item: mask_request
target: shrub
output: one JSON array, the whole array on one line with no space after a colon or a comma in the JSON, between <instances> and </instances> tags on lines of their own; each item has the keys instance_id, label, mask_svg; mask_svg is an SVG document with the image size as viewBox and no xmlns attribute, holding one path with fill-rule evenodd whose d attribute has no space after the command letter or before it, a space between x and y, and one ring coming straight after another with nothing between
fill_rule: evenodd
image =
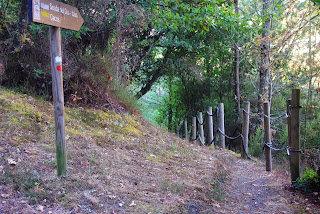
<instances>
[{"instance_id":1,"label":"shrub","mask_svg":"<svg viewBox=\"0 0 320 214\"><path fill-rule=\"evenodd\" d=\"M302 190L305 192L320 191L320 175L315 171L311 169L307 168L306 169L301 179L299 177L294 185L296 189Z\"/></svg>"},{"instance_id":2,"label":"shrub","mask_svg":"<svg viewBox=\"0 0 320 214\"><path fill-rule=\"evenodd\" d=\"M248 150L249 155L251 155L257 157L261 156L263 151L262 149L262 145L261 140L263 137L263 131L259 128L257 128L254 133L249 138L249 145Z\"/></svg>"}]
</instances>

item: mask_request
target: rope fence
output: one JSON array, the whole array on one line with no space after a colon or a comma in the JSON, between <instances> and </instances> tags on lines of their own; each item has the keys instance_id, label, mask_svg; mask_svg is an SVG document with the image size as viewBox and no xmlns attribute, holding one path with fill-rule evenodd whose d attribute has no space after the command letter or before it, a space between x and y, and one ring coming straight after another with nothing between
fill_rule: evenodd
<instances>
[{"instance_id":1,"label":"rope fence","mask_svg":"<svg viewBox=\"0 0 320 214\"><path fill-rule=\"evenodd\" d=\"M277 120L284 117L285 118L289 118L287 117L291 116L286 113L283 113L283 114L277 117L271 117L263 113L259 113L255 114L256 115L251 114L244 109L243 108L243 112L244 112L248 115L253 118L257 117L261 117L261 118L265 117L271 120Z\"/></svg>"},{"instance_id":2,"label":"rope fence","mask_svg":"<svg viewBox=\"0 0 320 214\"><path fill-rule=\"evenodd\" d=\"M264 139L263 148L265 149L266 167L267 172L272 170L272 160L271 151L285 151L290 158L291 179L294 181L299 177L300 171L300 153L304 151L300 149L300 115L299 111L302 107L300 104L300 90L296 89L292 89L292 99L287 99L287 111L277 116L270 116L270 102L264 102L264 113L250 113L250 102L244 102L242 128L242 133L237 136L229 136L225 133L224 126L224 108L223 103L219 103L212 114L212 106L204 114L204 119L202 116L202 112L198 112L198 116L192 117L191 135L190 140L195 141L199 140L201 146L209 146L214 144L215 148L219 147L225 150L225 140L226 138L231 141L241 139L241 157L253 160L251 156L248 153L248 142L250 119L258 118L258 120L263 121L264 129ZM287 119L288 129L288 145L281 148L276 148L273 144L271 138L272 138L271 129L271 121L279 120L281 119ZM182 129L184 130L184 135L186 139L188 138L187 119L182 124L178 132ZM204 134L204 125L207 125L206 134Z\"/></svg>"}]
</instances>

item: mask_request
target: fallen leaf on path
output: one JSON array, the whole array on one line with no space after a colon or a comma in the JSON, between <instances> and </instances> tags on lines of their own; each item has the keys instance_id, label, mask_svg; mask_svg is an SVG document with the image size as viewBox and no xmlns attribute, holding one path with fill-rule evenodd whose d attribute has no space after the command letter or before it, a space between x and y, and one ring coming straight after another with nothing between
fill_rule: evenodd
<instances>
[{"instance_id":1,"label":"fallen leaf on path","mask_svg":"<svg viewBox=\"0 0 320 214\"><path fill-rule=\"evenodd\" d=\"M110 199L115 199L117 197L114 195L108 195L107 197Z\"/></svg>"},{"instance_id":2,"label":"fallen leaf on path","mask_svg":"<svg viewBox=\"0 0 320 214\"><path fill-rule=\"evenodd\" d=\"M222 207L218 204L211 204L214 206L218 208Z\"/></svg>"},{"instance_id":3,"label":"fallen leaf on path","mask_svg":"<svg viewBox=\"0 0 320 214\"><path fill-rule=\"evenodd\" d=\"M9 196L9 194L1 194L1 197L4 198L8 198Z\"/></svg>"},{"instance_id":4,"label":"fallen leaf on path","mask_svg":"<svg viewBox=\"0 0 320 214\"><path fill-rule=\"evenodd\" d=\"M29 155L34 155L39 154L35 151L29 150L25 150L25 153Z\"/></svg>"},{"instance_id":5,"label":"fallen leaf on path","mask_svg":"<svg viewBox=\"0 0 320 214\"><path fill-rule=\"evenodd\" d=\"M8 158L7 161L9 165L14 166L18 163L14 160L10 158Z\"/></svg>"},{"instance_id":6,"label":"fallen leaf on path","mask_svg":"<svg viewBox=\"0 0 320 214\"><path fill-rule=\"evenodd\" d=\"M136 205L135 202L136 201L132 201L129 206L130 207L132 207Z\"/></svg>"},{"instance_id":7,"label":"fallen leaf on path","mask_svg":"<svg viewBox=\"0 0 320 214\"><path fill-rule=\"evenodd\" d=\"M44 206L40 205L39 206L38 205L36 209L38 210L36 211L44 212Z\"/></svg>"}]
</instances>

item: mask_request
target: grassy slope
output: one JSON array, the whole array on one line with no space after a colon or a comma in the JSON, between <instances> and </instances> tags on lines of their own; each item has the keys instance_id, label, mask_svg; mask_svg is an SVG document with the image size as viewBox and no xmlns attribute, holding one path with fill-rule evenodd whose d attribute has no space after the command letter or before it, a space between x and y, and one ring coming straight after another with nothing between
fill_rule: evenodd
<instances>
[{"instance_id":1,"label":"grassy slope","mask_svg":"<svg viewBox=\"0 0 320 214\"><path fill-rule=\"evenodd\" d=\"M68 176L62 179L57 178L55 166L55 153L53 111L52 104L37 99L0 88L0 172L2 173L0 189L2 202L0 210L10 213L46 212L61 213L67 212L78 213L92 212L97 213L105 212L128 213L166 213L189 212L214 209L212 205L223 199L223 189L222 184L227 174L226 165L228 161L220 161L213 149L201 147L182 140L169 133L152 126L139 116L127 114L119 115L114 113L82 108L66 108L66 130L67 134Z\"/></svg>"}]
</instances>

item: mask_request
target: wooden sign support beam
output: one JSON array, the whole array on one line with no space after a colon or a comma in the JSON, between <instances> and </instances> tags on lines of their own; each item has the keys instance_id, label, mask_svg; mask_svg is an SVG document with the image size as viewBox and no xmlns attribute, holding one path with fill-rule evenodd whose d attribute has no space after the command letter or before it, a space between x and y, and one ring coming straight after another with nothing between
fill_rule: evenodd
<instances>
[{"instance_id":1,"label":"wooden sign support beam","mask_svg":"<svg viewBox=\"0 0 320 214\"><path fill-rule=\"evenodd\" d=\"M56 149L57 168L57 172L58 176L66 176L66 150L65 129L64 106L63 82L62 65L61 37L60 28L51 26L50 27L50 48L51 62L52 78L53 100L54 109L55 127Z\"/></svg>"},{"instance_id":2,"label":"wooden sign support beam","mask_svg":"<svg viewBox=\"0 0 320 214\"><path fill-rule=\"evenodd\" d=\"M74 7L55 0L28 0L29 15L29 19L34 22L50 25L50 49L51 63L52 77L53 99L54 110L55 126L57 172L58 176L66 176L66 150L65 129L64 106L63 80L62 65L61 37L60 28L64 28L79 31L84 21L78 9Z\"/></svg>"}]
</instances>

